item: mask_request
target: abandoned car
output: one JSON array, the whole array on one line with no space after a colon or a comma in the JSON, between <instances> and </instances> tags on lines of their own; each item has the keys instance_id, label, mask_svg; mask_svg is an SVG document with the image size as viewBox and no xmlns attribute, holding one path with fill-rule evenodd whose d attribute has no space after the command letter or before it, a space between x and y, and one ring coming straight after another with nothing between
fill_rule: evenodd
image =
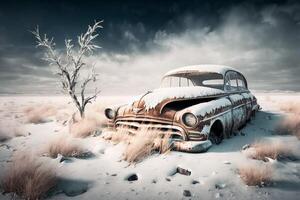
<instances>
[{"instance_id":1,"label":"abandoned car","mask_svg":"<svg viewBox=\"0 0 300 200\"><path fill-rule=\"evenodd\" d=\"M133 134L143 127L147 127L154 128L162 132L167 131L171 131L172 135L172 140L177 150L193 152L200 152L205 151L213 144L219 144L224 138L228 138L239 129L246 124L259 108L256 97L249 91L246 79L240 72L230 67L215 65L199 65L184 67L167 72L163 77L160 88L151 91L137 97L131 102L125 105L111 107L105 109L105 114L109 121L110 126L117 129L121 127L126 129Z\"/></svg>"}]
</instances>

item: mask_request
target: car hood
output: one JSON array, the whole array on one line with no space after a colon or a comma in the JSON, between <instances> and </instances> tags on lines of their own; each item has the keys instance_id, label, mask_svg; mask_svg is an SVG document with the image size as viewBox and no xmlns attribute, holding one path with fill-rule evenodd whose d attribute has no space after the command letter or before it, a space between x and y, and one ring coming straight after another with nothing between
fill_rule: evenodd
<instances>
[{"instance_id":1,"label":"car hood","mask_svg":"<svg viewBox=\"0 0 300 200\"><path fill-rule=\"evenodd\" d=\"M166 105L172 102L189 101L187 100L200 99L198 100L205 99L213 97L218 97L226 95L222 90L205 87L199 86L195 87L188 87L166 88L161 88L138 96L131 100L127 106L122 107L119 109L119 113L122 116L141 116L139 117L146 116L154 117L167 118L172 119L174 116L177 110L171 109L164 109Z\"/></svg>"},{"instance_id":2,"label":"car hood","mask_svg":"<svg viewBox=\"0 0 300 200\"><path fill-rule=\"evenodd\" d=\"M142 106L147 110L149 110L155 108L160 104L166 102L174 100L179 101L177 100L193 99L207 97L220 96L224 95L224 91L217 89L206 87L201 86L198 86L194 87L183 87L163 88L157 89L152 92L149 92L145 94L138 97L134 102L138 101L140 106L138 107Z\"/></svg>"}]
</instances>

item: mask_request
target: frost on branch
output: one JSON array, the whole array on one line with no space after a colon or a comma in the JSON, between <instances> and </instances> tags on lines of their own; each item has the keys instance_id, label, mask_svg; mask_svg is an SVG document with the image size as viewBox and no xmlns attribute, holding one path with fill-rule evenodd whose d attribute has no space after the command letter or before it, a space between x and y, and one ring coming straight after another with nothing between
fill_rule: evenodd
<instances>
[{"instance_id":1,"label":"frost on branch","mask_svg":"<svg viewBox=\"0 0 300 200\"><path fill-rule=\"evenodd\" d=\"M32 32L35 37L37 43L37 47L43 47L46 51L45 56L42 58L47 61L50 65L55 66L57 70L56 74L60 77L60 81L62 85L63 91L69 94L76 106L82 118L84 118L84 114L86 105L96 98L100 91L96 87L94 94L90 95L85 94L88 84L97 80L97 75L95 72L94 67L88 66L86 62L84 61L87 56L91 55L94 51L100 47L94 44L94 39L98 37L97 30L102 27L101 24L104 21L98 21L92 26L89 25L87 31L79 36L78 35L77 42L78 47L74 47L71 39L65 39L65 52L57 52L55 43L52 37L51 39L45 34L41 37L38 26L34 32ZM81 72L85 69L91 69L89 75L81 79Z\"/></svg>"}]
</instances>

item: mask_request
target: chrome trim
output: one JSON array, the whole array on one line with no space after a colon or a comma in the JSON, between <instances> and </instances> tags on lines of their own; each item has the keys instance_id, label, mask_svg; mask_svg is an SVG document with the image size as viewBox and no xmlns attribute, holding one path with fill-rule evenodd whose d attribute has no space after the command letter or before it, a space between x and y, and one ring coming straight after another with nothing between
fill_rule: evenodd
<instances>
[{"instance_id":1,"label":"chrome trim","mask_svg":"<svg viewBox=\"0 0 300 200\"><path fill-rule=\"evenodd\" d=\"M187 140L188 137L187 136L184 129L178 126L171 125L157 124L143 124L136 122L118 121L117 120L116 125L125 126L125 128L126 129L130 132L135 133L137 132L137 130L131 129L126 127L127 126L135 127L136 129L145 128L149 128L166 129L171 129L176 130L179 132L174 132L175 134L177 133L184 139L182 140ZM116 128L118 128L117 126Z\"/></svg>"},{"instance_id":2,"label":"chrome trim","mask_svg":"<svg viewBox=\"0 0 300 200\"><path fill-rule=\"evenodd\" d=\"M162 118L147 116L141 115L126 115L124 116L118 116L116 120L116 122L121 121L132 121L149 122L153 122L162 123L171 124L174 122L170 119Z\"/></svg>"}]
</instances>

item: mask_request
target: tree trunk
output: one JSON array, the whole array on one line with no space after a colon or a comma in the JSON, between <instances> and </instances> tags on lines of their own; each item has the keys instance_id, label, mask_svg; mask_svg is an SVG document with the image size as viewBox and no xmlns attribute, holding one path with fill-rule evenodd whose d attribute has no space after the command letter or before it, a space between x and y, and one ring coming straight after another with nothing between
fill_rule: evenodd
<instances>
[{"instance_id":1,"label":"tree trunk","mask_svg":"<svg viewBox=\"0 0 300 200\"><path fill-rule=\"evenodd\" d=\"M80 112L81 119L84 119L85 117L85 108L84 107L79 110Z\"/></svg>"}]
</instances>

